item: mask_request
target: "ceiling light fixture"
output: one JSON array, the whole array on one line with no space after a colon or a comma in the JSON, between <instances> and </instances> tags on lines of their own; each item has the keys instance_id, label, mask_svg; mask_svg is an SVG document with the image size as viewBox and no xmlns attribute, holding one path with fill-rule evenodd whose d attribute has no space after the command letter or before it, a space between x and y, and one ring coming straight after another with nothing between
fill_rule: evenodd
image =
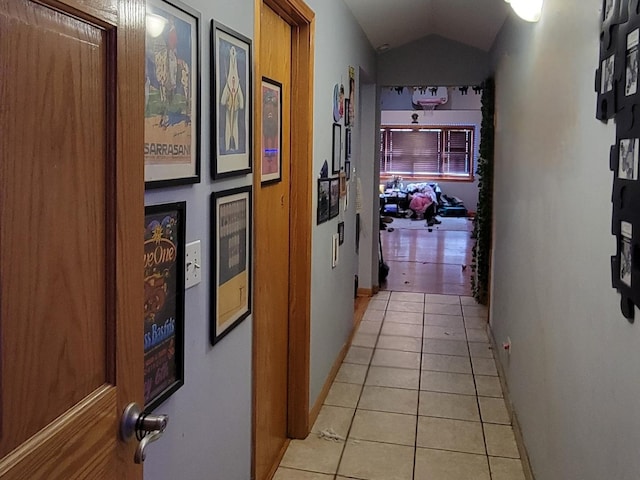
<instances>
[{"instance_id":1,"label":"ceiling light fixture","mask_svg":"<svg viewBox=\"0 0 640 480\"><path fill-rule=\"evenodd\" d=\"M376 48L377 52L382 53L389 50L390 49L390 45L387 43L385 43Z\"/></svg>"},{"instance_id":2,"label":"ceiling light fixture","mask_svg":"<svg viewBox=\"0 0 640 480\"><path fill-rule=\"evenodd\" d=\"M515 13L524 20L530 22L536 22L540 20L543 4L543 0L505 0L505 2L510 4Z\"/></svg>"}]
</instances>

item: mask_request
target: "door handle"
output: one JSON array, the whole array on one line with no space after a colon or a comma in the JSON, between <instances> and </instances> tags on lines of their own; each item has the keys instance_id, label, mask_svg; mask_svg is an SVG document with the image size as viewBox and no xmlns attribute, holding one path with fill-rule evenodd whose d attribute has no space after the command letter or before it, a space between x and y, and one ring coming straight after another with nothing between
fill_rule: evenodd
<instances>
[{"instance_id":1,"label":"door handle","mask_svg":"<svg viewBox=\"0 0 640 480\"><path fill-rule=\"evenodd\" d=\"M162 435L167 426L169 419L168 415L158 415L143 413L137 403L130 403L123 412L120 425L120 435L123 441L129 441L134 435L139 442L134 457L134 461L137 465L143 463L146 457L145 450L148 444L158 440Z\"/></svg>"}]
</instances>

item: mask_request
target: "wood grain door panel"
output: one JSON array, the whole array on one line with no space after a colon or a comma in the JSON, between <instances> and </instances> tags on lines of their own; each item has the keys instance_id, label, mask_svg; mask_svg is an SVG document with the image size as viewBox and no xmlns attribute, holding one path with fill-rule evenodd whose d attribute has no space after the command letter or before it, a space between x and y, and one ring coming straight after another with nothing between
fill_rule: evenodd
<instances>
[{"instance_id":1,"label":"wood grain door panel","mask_svg":"<svg viewBox=\"0 0 640 480\"><path fill-rule=\"evenodd\" d=\"M70 0L48 4L29 0L0 0L0 245L0 479L141 478L141 468L133 465L132 446L125 446L116 435L121 410L128 401L142 402L142 260L143 190L142 169L143 1L114 0Z\"/></svg>"}]
</instances>

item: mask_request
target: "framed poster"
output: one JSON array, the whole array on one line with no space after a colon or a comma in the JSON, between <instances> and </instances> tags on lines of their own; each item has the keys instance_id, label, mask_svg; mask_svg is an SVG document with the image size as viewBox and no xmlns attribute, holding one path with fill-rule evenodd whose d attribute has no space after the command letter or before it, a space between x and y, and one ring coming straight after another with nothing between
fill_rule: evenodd
<instances>
[{"instance_id":1,"label":"framed poster","mask_svg":"<svg viewBox=\"0 0 640 480\"><path fill-rule=\"evenodd\" d=\"M331 178L330 181L330 193L329 197L330 201L330 207L329 218L333 218L339 215L339 211L340 189L340 178Z\"/></svg>"},{"instance_id":2,"label":"framed poster","mask_svg":"<svg viewBox=\"0 0 640 480\"><path fill-rule=\"evenodd\" d=\"M237 326L250 314L251 308L251 224L252 196L251 185L229 190L212 193L211 200L212 223L211 228L212 265L211 288L212 302L210 324L210 341L213 346Z\"/></svg>"},{"instance_id":3,"label":"framed poster","mask_svg":"<svg viewBox=\"0 0 640 480\"><path fill-rule=\"evenodd\" d=\"M330 183L331 179L327 178L319 178L318 181L318 189L317 212L317 223L318 225L325 222L329 220L330 206Z\"/></svg>"},{"instance_id":4,"label":"framed poster","mask_svg":"<svg viewBox=\"0 0 640 480\"><path fill-rule=\"evenodd\" d=\"M332 150L332 173L336 174L340 171L341 163L341 125L337 123L333 123L332 139L333 143Z\"/></svg>"},{"instance_id":5,"label":"framed poster","mask_svg":"<svg viewBox=\"0 0 640 480\"><path fill-rule=\"evenodd\" d=\"M262 81L262 103L261 144L262 148L261 163L261 184L272 183L281 181L282 175L281 171L282 165L281 149L282 145L282 84L263 76Z\"/></svg>"},{"instance_id":6,"label":"framed poster","mask_svg":"<svg viewBox=\"0 0 640 480\"><path fill-rule=\"evenodd\" d=\"M251 40L235 31L213 20L211 41L212 61L212 103L211 107L212 117L212 175L214 179L247 174L252 171L251 151L252 129L252 71Z\"/></svg>"},{"instance_id":7,"label":"framed poster","mask_svg":"<svg viewBox=\"0 0 640 480\"><path fill-rule=\"evenodd\" d=\"M144 386L145 410L153 410L184 384L184 304L185 202L179 202L145 207L144 241Z\"/></svg>"},{"instance_id":8,"label":"framed poster","mask_svg":"<svg viewBox=\"0 0 640 480\"><path fill-rule=\"evenodd\" d=\"M144 173L146 188L156 188L200 182L200 13L177 1L147 0L145 56Z\"/></svg>"}]
</instances>

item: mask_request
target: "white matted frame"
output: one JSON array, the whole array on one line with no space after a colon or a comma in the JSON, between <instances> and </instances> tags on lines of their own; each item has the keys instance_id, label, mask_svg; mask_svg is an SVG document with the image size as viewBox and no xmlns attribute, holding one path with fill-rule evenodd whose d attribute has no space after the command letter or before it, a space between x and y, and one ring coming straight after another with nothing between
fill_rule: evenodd
<instances>
[{"instance_id":1,"label":"white matted frame","mask_svg":"<svg viewBox=\"0 0 640 480\"><path fill-rule=\"evenodd\" d=\"M211 49L212 53L212 90L211 105L212 119L211 148L213 157L212 166L212 179L248 174L252 172L251 146L252 142L252 65L251 40L235 31L213 20L212 21Z\"/></svg>"}]
</instances>

